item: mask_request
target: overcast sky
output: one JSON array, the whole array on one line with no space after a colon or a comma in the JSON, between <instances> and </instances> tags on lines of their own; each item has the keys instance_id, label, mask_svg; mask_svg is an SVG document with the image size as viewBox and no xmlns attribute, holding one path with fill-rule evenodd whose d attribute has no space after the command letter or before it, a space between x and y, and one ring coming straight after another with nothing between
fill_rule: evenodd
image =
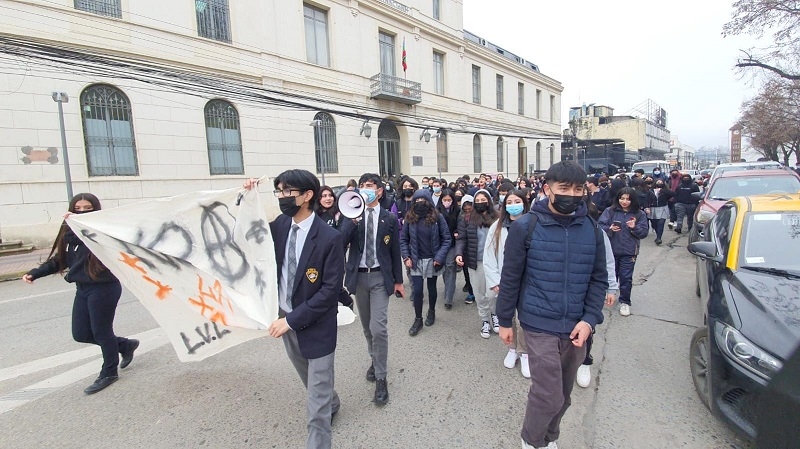
<instances>
[{"instance_id":1,"label":"overcast sky","mask_svg":"<svg viewBox=\"0 0 800 449\"><path fill-rule=\"evenodd\" d=\"M562 126L566 127L570 107L593 103L613 107L616 114L623 114L650 98L668 112L668 129L684 143L695 148L721 145L728 148L728 130L736 121L742 101L756 94L750 77L741 78L733 69L741 48L750 48L754 41L748 37L721 37L721 28L730 18L732 0L672 0L668 2L633 0L568 0L464 0L464 28L538 65L542 73L561 82L565 88L562 94Z\"/></svg>"}]
</instances>

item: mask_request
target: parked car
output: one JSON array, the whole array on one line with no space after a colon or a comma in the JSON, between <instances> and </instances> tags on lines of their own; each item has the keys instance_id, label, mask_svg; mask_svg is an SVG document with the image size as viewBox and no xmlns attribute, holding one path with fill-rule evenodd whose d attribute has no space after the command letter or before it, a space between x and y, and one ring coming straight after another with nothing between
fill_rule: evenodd
<instances>
[{"instance_id":1,"label":"parked car","mask_svg":"<svg viewBox=\"0 0 800 449\"><path fill-rule=\"evenodd\" d=\"M712 178L711 182L704 192L693 194L701 199L694 213L694 223L688 237L690 243L699 240L706 222L711 219L721 206L733 197L773 193L791 193L800 192L800 177L795 172L788 170L759 169L755 171L751 170L731 171L719 174L716 179Z\"/></svg>"},{"instance_id":2,"label":"parked car","mask_svg":"<svg viewBox=\"0 0 800 449\"><path fill-rule=\"evenodd\" d=\"M702 240L689 244L688 250L697 257L697 290L701 299L704 325L695 332L691 340L689 357L691 373L698 396L710 410L742 434L751 438L755 436L755 412L761 394L772 377L778 372L800 342L800 245L800 194L739 197L727 202L708 224L708 230Z\"/></svg>"},{"instance_id":3,"label":"parked car","mask_svg":"<svg viewBox=\"0 0 800 449\"><path fill-rule=\"evenodd\" d=\"M768 170L776 170L778 169L785 170L784 165L779 162L771 161L757 161L755 162L746 162L726 163L717 165L712 172L709 181L712 181L723 173L736 171L753 170L757 170L761 169Z\"/></svg>"}]
</instances>

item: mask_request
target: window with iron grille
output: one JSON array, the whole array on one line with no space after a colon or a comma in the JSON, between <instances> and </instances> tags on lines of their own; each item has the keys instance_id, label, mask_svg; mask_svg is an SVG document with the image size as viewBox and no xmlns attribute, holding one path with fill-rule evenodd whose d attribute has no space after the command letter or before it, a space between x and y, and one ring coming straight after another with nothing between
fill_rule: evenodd
<instances>
[{"instance_id":1,"label":"window with iron grille","mask_svg":"<svg viewBox=\"0 0 800 449\"><path fill-rule=\"evenodd\" d=\"M473 138L473 172L478 173L482 172L482 161L481 140L480 136L476 134Z\"/></svg>"},{"instance_id":2,"label":"window with iron grille","mask_svg":"<svg viewBox=\"0 0 800 449\"><path fill-rule=\"evenodd\" d=\"M307 57L307 61L311 63L323 66L330 66L329 55L327 23L327 16L326 11L304 3L304 12L305 34Z\"/></svg>"},{"instance_id":3,"label":"window with iron grille","mask_svg":"<svg viewBox=\"0 0 800 449\"><path fill-rule=\"evenodd\" d=\"M433 54L433 63L434 85L434 92L437 94L444 95L444 54L434 51Z\"/></svg>"},{"instance_id":4,"label":"window with iron grille","mask_svg":"<svg viewBox=\"0 0 800 449\"><path fill-rule=\"evenodd\" d=\"M440 129L437 134L437 168L440 173L448 172L448 159L447 138L447 134L444 129Z\"/></svg>"},{"instance_id":5,"label":"window with iron grille","mask_svg":"<svg viewBox=\"0 0 800 449\"><path fill-rule=\"evenodd\" d=\"M497 142L497 171L500 172L504 171L504 142L502 137L498 137Z\"/></svg>"},{"instance_id":6,"label":"window with iron grille","mask_svg":"<svg viewBox=\"0 0 800 449\"><path fill-rule=\"evenodd\" d=\"M232 104L223 100L211 100L205 106L205 118L209 159L210 175L240 174L244 173L239 117L238 113Z\"/></svg>"},{"instance_id":7,"label":"window with iron grille","mask_svg":"<svg viewBox=\"0 0 800 449\"><path fill-rule=\"evenodd\" d=\"M504 109L504 80L502 75L496 75L496 79L497 101L497 109L502 110Z\"/></svg>"},{"instance_id":8,"label":"window with iron grille","mask_svg":"<svg viewBox=\"0 0 800 449\"><path fill-rule=\"evenodd\" d=\"M122 19L121 4L121 0L74 0L74 7L79 10L101 15L118 18Z\"/></svg>"},{"instance_id":9,"label":"window with iron grille","mask_svg":"<svg viewBox=\"0 0 800 449\"><path fill-rule=\"evenodd\" d=\"M123 92L111 85L93 85L83 91L80 98L80 103L87 159L88 171L90 176L133 176L138 175L138 168L130 102Z\"/></svg>"},{"instance_id":10,"label":"window with iron grille","mask_svg":"<svg viewBox=\"0 0 800 449\"><path fill-rule=\"evenodd\" d=\"M338 173L338 154L336 136L336 126L332 116L326 113L319 113L314 116L314 133L315 147L316 169L317 173Z\"/></svg>"},{"instance_id":11,"label":"window with iron grille","mask_svg":"<svg viewBox=\"0 0 800 449\"><path fill-rule=\"evenodd\" d=\"M523 115L524 115L524 84L522 83L518 83L518 114Z\"/></svg>"},{"instance_id":12,"label":"window with iron grille","mask_svg":"<svg viewBox=\"0 0 800 449\"><path fill-rule=\"evenodd\" d=\"M473 65L472 68L472 89L473 103L477 104L481 104L481 71L480 67Z\"/></svg>"},{"instance_id":13,"label":"window with iron grille","mask_svg":"<svg viewBox=\"0 0 800 449\"><path fill-rule=\"evenodd\" d=\"M228 0L195 0L195 4L198 32L199 36L224 42L231 43L229 9Z\"/></svg>"},{"instance_id":14,"label":"window with iron grille","mask_svg":"<svg viewBox=\"0 0 800 449\"><path fill-rule=\"evenodd\" d=\"M433 7L433 18L436 20L440 20L440 10L441 6L440 4L440 0L434 0L432 1Z\"/></svg>"}]
</instances>

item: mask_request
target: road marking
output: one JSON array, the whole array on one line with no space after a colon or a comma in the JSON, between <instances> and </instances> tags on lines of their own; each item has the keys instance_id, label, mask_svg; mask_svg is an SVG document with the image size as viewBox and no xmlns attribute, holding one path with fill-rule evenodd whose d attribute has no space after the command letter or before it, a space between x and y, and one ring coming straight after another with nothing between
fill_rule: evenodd
<instances>
[{"instance_id":1,"label":"road marking","mask_svg":"<svg viewBox=\"0 0 800 449\"><path fill-rule=\"evenodd\" d=\"M27 403L41 398L53 392L58 391L80 380L97 374L101 360L95 359L92 361L75 368L19 390L12 392L0 397L0 415ZM1 381L57 366L94 356L88 351L80 350L56 356L46 358L2 370L0 380ZM168 343L166 335L160 327L129 337L140 339L140 345L136 352L139 356ZM87 348L92 349L95 354L98 352L97 348ZM71 360L63 356L71 355Z\"/></svg>"},{"instance_id":2,"label":"road marking","mask_svg":"<svg viewBox=\"0 0 800 449\"><path fill-rule=\"evenodd\" d=\"M74 289L66 289L45 293L17 298L6 299L0 301L0 304L3 304L18 301L38 298L43 297L70 292L74 292Z\"/></svg>"}]
</instances>

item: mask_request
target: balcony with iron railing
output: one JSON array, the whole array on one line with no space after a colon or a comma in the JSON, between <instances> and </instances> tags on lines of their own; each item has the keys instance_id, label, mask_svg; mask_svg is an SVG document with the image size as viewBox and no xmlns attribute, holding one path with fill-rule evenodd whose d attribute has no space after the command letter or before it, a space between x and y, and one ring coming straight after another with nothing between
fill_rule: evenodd
<instances>
[{"instance_id":1,"label":"balcony with iron railing","mask_svg":"<svg viewBox=\"0 0 800 449\"><path fill-rule=\"evenodd\" d=\"M380 73L370 78L371 82L371 98L377 99L394 101L410 105L421 103L421 83L412 81L386 74Z\"/></svg>"}]
</instances>

